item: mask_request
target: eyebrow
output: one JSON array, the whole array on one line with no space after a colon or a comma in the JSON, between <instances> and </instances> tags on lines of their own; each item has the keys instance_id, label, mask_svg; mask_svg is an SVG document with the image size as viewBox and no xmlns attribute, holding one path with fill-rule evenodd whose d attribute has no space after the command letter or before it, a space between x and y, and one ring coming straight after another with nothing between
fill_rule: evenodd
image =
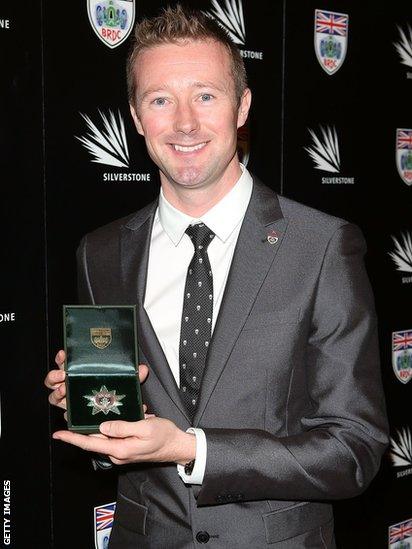
<instances>
[{"instance_id":1,"label":"eyebrow","mask_svg":"<svg viewBox=\"0 0 412 549\"><path fill-rule=\"evenodd\" d=\"M220 91L226 91L226 88L223 86L218 86L217 84L210 81L206 81L202 82L201 81L197 81L192 84L194 87L199 88L210 87L216 89Z\"/></svg>"},{"instance_id":2,"label":"eyebrow","mask_svg":"<svg viewBox=\"0 0 412 549\"><path fill-rule=\"evenodd\" d=\"M195 81L190 85L194 88L212 88L222 92L228 91L226 87L217 85L217 84L210 81ZM144 93L140 95L137 99L140 102L146 98L150 94L163 92L167 90L169 86L165 84L165 85L151 88L147 89Z\"/></svg>"}]
</instances>

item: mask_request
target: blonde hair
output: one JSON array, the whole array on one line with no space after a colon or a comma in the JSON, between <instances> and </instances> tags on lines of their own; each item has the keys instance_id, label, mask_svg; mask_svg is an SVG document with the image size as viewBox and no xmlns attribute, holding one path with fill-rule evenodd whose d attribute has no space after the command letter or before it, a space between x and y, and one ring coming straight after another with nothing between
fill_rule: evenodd
<instances>
[{"instance_id":1,"label":"blonde hair","mask_svg":"<svg viewBox=\"0 0 412 549\"><path fill-rule=\"evenodd\" d=\"M224 45L229 53L236 99L239 106L243 92L247 86L247 78L244 63L239 50L227 33L215 20L200 11L193 11L178 4L176 6L164 8L158 17L146 18L135 26L131 49L127 61L127 86L129 103L133 105L135 101L136 85L134 70L138 56L143 50L160 45L171 43L175 44L185 40L194 40L203 41L212 40Z\"/></svg>"}]
</instances>

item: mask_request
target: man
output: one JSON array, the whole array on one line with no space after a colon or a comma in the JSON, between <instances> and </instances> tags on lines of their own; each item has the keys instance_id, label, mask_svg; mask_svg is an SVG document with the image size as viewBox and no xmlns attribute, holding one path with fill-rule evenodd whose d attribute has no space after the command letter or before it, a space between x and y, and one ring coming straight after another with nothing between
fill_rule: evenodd
<instances>
[{"instance_id":1,"label":"man","mask_svg":"<svg viewBox=\"0 0 412 549\"><path fill-rule=\"evenodd\" d=\"M135 464L126 468L119 467L119 486L115 521L110 542L111 549L160 548L188 548L207 543L216 548L259 548L271 545L284 549L335 547L330 500L351 497L365 489L377 471L388 438L379 370L375 314L372 295L362 260L365 242L357 226L276 195L240 166L236 151L236 129L245 123L251 100L240 53L218 25L203 15L188 12L179 7L166 9L158 18L141 22L135 30L135 45L128 62L128 80L131 111L138 132L144 136L149 154L160 169L161 189L159 200L134 214L85 236L78 251L80 300L91 304L138 304L140 371L143 397L150 413L137 423L109 421L102 424L100 436L88 436L61 431L53 437L90 451L107 455L114 464ZM46 378L51 403L65 408L64 373L55 369ZM55 360L61 368L65 354L60 350Z\"/></svg>"}]
</instances>

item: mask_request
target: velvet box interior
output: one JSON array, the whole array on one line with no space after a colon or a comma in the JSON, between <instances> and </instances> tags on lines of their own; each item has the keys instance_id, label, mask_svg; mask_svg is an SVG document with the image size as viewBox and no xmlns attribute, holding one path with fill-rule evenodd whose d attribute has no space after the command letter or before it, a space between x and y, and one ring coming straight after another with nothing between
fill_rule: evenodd
<instances>
[{"instance_id":1,"label":"velvet box interior","mask_svg":"<svg viewBox=\"0 0 412 549\"><path fill-rule=\"evenodd\" d=\"M66 359L65 365L66 375L68 430L84 433L98 433L100 423L110 420L136 421L144 418L139 382L136 370L138 362L137 349L136 315L134 306L63 306L64 332Z\"/></svg>"}]
</instances>

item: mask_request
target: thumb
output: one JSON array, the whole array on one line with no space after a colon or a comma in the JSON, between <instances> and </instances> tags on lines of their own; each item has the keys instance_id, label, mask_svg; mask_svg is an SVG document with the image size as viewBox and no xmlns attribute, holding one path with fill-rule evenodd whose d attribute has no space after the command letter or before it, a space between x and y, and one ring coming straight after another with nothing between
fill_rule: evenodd
<instances>
[{"instance_id":1,"label":"thumb","mask_svg":"<svg viewBox=\"0 0 412 549\"><path fill-rule=\"evenodd\" d=\"M124 438L136 435L136 424L139 422L130 422L118 420L113 421L109 421L101 423L99 427L101 433L107 436L114 438Z\"/></svg>"}]
</instances>

